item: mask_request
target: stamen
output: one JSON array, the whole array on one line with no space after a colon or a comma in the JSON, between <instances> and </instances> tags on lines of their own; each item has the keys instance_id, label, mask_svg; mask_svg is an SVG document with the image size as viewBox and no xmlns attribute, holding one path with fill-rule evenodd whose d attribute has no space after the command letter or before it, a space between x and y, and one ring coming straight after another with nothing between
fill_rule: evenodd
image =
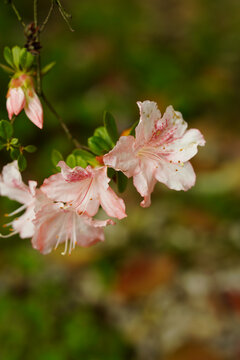
<instances>
[{"instance_id":1,"label":"stamen","mask_svg":"<svg viewBox=\"0 0 240 360\"><path fill-rule=\"evenodd\" d=\"M10 217L24 210L25 208L26 210L27 205L25 204L23 205L11 213L9 214L5 214L5 216Z\"/></svg>"},{"instance_id":2,"label":"stamen","mask_svg":"<svg viewBox=\"0 0 240 360\"><path fill-rule=\"evenodd\" d=\"M72 233L72 237L73 245L72 249L75 249L76 241L77 243L76 236L76 216L77 215L73 214L73 220Z\"/></svg>"},{"instance_id":3,"label":"stamen","mask_svg":"<svg viewBox=\"0 0 240 360\"><path fill-rule=\"evenodd\" d=\"M56 236L57 240L57 242L54 248L56 250L60 243L62 239L63 231L65 225L65 221L63 221L62 226L61 226L59 234Z\"/></svg>"},{"instance_id":4,"label":"stamen","mask_svg":"<svg viewBox=\"0 0 240 360\"><path fill-rule=\"evenodd\" d=\"M64 252L61 253L61 255L66 255L67 251L68 243L68 233L66 236L65 243L65 247Z\"/></svg>"},{"instance_id":5,"label":"stamen","mask_svg":"<svg viewBox=\"0 0 240 360\"><path fill-rule=\"evenodd\" d=\"M4 235L0 233L0 238L8 238L13 236L17 234L19 232L16 231L9 234L5 235Z\"/></svg>"}]
</instances>

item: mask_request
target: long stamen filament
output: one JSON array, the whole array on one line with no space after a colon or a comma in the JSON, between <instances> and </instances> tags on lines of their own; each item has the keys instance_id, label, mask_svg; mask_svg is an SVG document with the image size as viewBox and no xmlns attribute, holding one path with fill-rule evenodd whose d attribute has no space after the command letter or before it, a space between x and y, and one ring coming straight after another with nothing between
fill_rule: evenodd
<instances>
[{"instance_id":1,"label":"long stamen filament","mask_svg":"<svg viewBox=\"0 0 240 360\"><path fill-rule=\"evenodd\" d=\"M16 231L9 234L5 235L4 235L0 233L0 238L9 238L17 234L19 232Z\"/></svg>"},{"instance_id":2,"label":"long stamen filament","mask_svg":"<svg viewBox=\"0 0 240 360\"><path fill-rule=\"evenodd\" d=\"M5 216L10 217L15 215L19 213L27 208L27 205L25 204L21 206L17 209L11 213L9 214L5 214Z\"/></svg>"}]
</instances>

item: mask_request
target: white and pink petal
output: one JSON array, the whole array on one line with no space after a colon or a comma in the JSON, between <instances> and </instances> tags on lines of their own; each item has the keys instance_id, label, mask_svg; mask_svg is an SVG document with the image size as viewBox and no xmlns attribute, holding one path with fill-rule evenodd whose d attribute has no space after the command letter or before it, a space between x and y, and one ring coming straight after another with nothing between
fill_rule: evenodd
<instances>
[{"instance_id":1,"label":"white and pink petal","mask_svg":"<svg viewBox=\"0 0 240 360\"><path fill-rule=\"evenodd\" d=\"M121 136L113 149L103 157L104 164L118 171L122 171L127 177L131 177L138 171L139 165L139 160L136 155L135 145L136 141L133 136Z\"/></svg>"},{"instance_id":2,"label":"white and pink petal","mask_svg":"<svg viewBox=\"0 0 240 360\"><path fill-rule=\"evenodd\" d=\"M137 146L142 145L150 141L152 137L156 131L156 126L158 122L161 118L161 114L156 103L155 102L146 100L147 101L141 102L137 102L140 112L140 120L135 130L136 136L136 142Z\"/></svg>"},{"instance_id":3,"label":"white and pink petal","mask_svg":"<svg viewBox=\"0 0 240 360\"><path fill-rule=\"evenodd\" d=\"M155 178L160 182L164 183L169 188L177 191L182 190L186 191L190 189L194 185L196 180L196 176L192 166L189 161L183 164L176 164L167 162L163 160L159 165L156 171Z\"/></svg>"},{"instance_id":4,"label":"white and pink petal","mask_svg":"<svg viewBox=\"0 0 240 360\"><path fill-rule=\"evenodd\" d=\"M141 206L144 207L149 207L151 203L151 194L157 181L156 182L155 175L157 165L155 161L153 161L146 159L142 159L141 164L140 170L138 174L134 175L133 180L134 185L142 197L144 197L143 201L141 202Z\"/></svg>"},{"instance_id":5,"label":"white and pink petal","mask_svg":"<svg viewBox=\"0 0 240 360\"><path fill-rule=\"evenodd\" d=\"M35 125L41 129L43 128L43 112L42 105L36 93L32 90L30 91L30 95L27 96L27 101L24 109L27 116Z\"/></svg>"}]
</instances>

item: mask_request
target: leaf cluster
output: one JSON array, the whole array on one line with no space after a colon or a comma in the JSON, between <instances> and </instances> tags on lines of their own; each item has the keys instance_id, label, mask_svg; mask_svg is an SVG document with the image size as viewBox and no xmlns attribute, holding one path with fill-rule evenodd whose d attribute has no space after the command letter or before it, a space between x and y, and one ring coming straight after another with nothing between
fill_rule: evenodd
<instances>
[{"instance_id":1,"label":"leaf cluster","mask_svg":"<svg viewBox=\"0 0 240 360\"><path fill-rule=\"evenodd\" d=\"M4 57L6 61L9 66L8 66L1 64L0 65L2 69L11 74L20 71L26 72L30 71L33 65L35 59L33 55L29 52L28 52L26 48L21 48L17 46L14 46L11 50L9 47L5 47L4 50Z\"/></svg>"},{"instance_id":2,"label":"leaf cluster","mask_svg":"<svg viewBox=\"0 0 240 360\"><path fill-rule=\"evenodd\" d=\"M9 121L5 120L1 120L0 123L0 150L4 149L8 151L12 160L17 160L18 162L19 170L21 171L25 170L25 169L27 165L27 160L23 153L25 151L29 153L32 153L36 151L36 147L33 145L22 146L19 142L19 139L13 137L13 127L11 123Z\"/></svg>"}]
</instances>

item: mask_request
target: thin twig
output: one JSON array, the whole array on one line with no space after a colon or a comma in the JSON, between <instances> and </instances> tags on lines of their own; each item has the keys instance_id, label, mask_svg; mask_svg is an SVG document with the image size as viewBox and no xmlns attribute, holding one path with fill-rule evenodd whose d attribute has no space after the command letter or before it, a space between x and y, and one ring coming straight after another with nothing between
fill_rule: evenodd
<instances>
[{"instance_id":1,"label":"thin twig","mask_svg":"<svg viewBox=\"0 0 240 360\"><path fill-rule=\"evenodd\" d=\"M19 12L16 7L12 1L10 1L10 5L15 13L17 17L19 22L20 22L25 29L26 25L23 20Z\"/></svg>"},{"instance_id":2,"label":"thin twig","mask_svg":"<svg viewBox=\"0 0 240 360\"><path fill-rule=\"evenodd\" d=\"M60 115L57 112L53 106L46 97L44 93L42 92L41 96L43 100L48 108L52 113L58 120L60 124L65 132L69 140L73 142L74 146L75 146L78 148L84 148L78 141L78 140L73 137L70 131Z\"/></svg>"},{"instance_id":3,"label":"thin twig","mask_svg":"<svg viewBox=\"0 0 240 360\"><path fill-rule=\"evenodd\" d=\"M36 60L37 64L37 91L38 95L42 98L46 105L52 113L58 120L60 124L67 136L69 140L73 142L74 146L78 148L83 147L78 141L78 140L73 137L69 129L65 123L62 118L57 112L45 95L42 90L42 85L41 64L41 60L40 53L39 53ZM38 30L38 11L37 7L38 3L38 0L34 0L34 21L35 27L37 30L37 36L36 40L40 43L40 33L39 33L42 29ZM53 2L52 0L52 5L46 18L43 24L43 29L46 24L49 18L52 11Z\"/></svg>"},{"instance_id":4,"label":"thin twig","mask_svg":"<svg viewBox=\"0 0 240 360\"><path fill-rule=\"evenodd\" d=\"M35 28L37 28L38 24L38 9L37 11L38 4L38 0L34 0L34 5L33 3L34 11L34 18Z\"/></svg>"},{"instance_id":5,"label":"thin twig","mask_svg":"<svg viewBox=\"0 0 240 360\"><path fill-rule=\"evenodd\" d=\"M42 25L43 26L41 26L39 31L41 32L43 31L45 27L48 22L54 7L54 0L52 0L51 3L49 11Z\"/></svg>"},{"instance_id":6,"label":"thin twig","mask_svg":"<svg viewBox=\"0 0 240 360\"><path fill-rule=\"evenodd\" d=\"M65 9L63 7L60 0L55 0L56 3L63 18L67 24L70 30L70 31L74 32L74 29L72 28L70 23L68 19L71 19L71 14L67 13Z\"/></svg>"},{"instance_id":7,"label":"thin twig","mask_svg":"<svg viewBox=\"0 0 240 360\"><path fill-rule=\"evenodd\" d=\"M41 96L42 88L41 68L41 63L40 54L39 52L36 56L37 68L37 91L39 95L40 96ZM34 23L36 31L36 41L40 43L40 39L38 27L38 0L34 0Z\"/></svg>"}]
</instances>

